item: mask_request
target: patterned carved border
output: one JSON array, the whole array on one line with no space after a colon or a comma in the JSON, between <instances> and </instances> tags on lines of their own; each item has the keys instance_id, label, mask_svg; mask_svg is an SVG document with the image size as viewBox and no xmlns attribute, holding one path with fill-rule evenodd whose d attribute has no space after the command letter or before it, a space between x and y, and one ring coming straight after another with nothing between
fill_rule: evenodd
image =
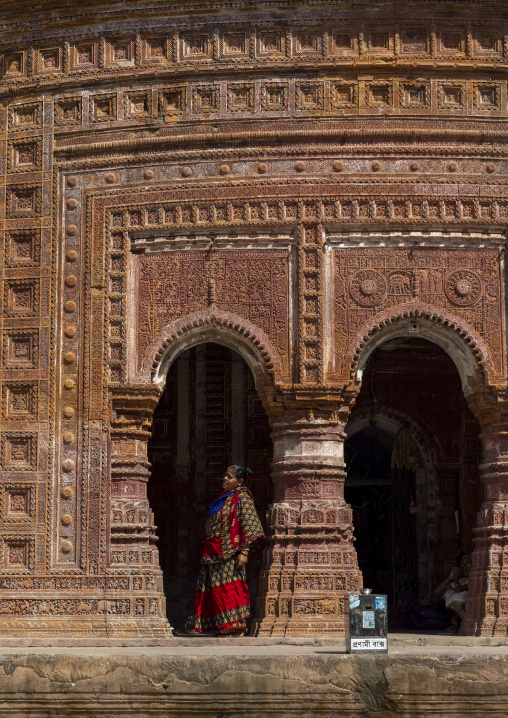
<instances>
[{"instance_id":1,"label":"patterned carved border","mask_svg":"<svg viewBox=\"0 0 508 718\"><path fill-rule=\"evenodd\" d=\"M356 194L342 192L337 185L334 190L323 181L313 188L316 196L302 197L296 182L290 193L287 186L266 178L264 189L252 186L248 191L255 195L256 199L244 198L244 191L229 192L238 196L238 200L226 198L213 201L205 199L206 190L214 190L217 185L204 183L187 186L188 190L198 190L204 197L191 202L167 201L163 207L148 200L145 204L130 204L112 213L112 229L118 232L140 230L146 227L152 232L198 228L236 226L240 227L293 225L297 222L323 222L333 227L334 222L355 225L367 223L374 226L394 229L394 224L427 227L437 221L442 225L504 225L508 218L508 188L491 198L485 193L479 200L475 189L471 186L471 194L445 198L422 191L421 195L404 193L388 194L382 186L373 189L372 185L358 185ZM266 194L270 186L269 200L261 195Z\"/></svg>"}]
</instances>

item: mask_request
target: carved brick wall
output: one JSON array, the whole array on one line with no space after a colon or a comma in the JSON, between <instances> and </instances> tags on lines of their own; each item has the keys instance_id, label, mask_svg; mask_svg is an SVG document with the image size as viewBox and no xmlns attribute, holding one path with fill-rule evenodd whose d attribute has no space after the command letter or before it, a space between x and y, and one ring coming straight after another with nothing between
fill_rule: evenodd
<instances>
[{"instance_id":1,"label":"carved brick wall","mask_svg":"<svg viewBox=\"0 0 508 718\"><path fill-rule=\"evenodd\" d=\"M358 247L335 251L333 272L335 277L335 315L334 319L336 371L341 375L346 372L345 361L351 342L361 329L394 308L416 301L424 306L438 308L462 321L484 340L493 363L492 368L496 375L504 375L506 371L506 358L502 348L504 314L501 288L503 268L503 248L469 250L465 247L445 249L434 247L421 247L417 244L412 247L371 250Z\"/></svg>"},{"instance_id":2,"label":"carved brick wall","mask_svg":"<svg viewBox=\"0 0 508 718\"><path fill-rule=\"evenodd\" d=\"M167 635L155 531L145 490L151 474L146 449L168 355L201 340L223 341L246 357L272 424L305 421L316 435L325 425L337 442L361 382L360 367L372 342L418 318L430 336L448 337L466 395L484 430L490 428L506 385L503 246L508 212L506 136L508 9L504 1L378 3L376 20L368 20L367 3L269 4L247 15L240 3L175 7L138 0L87 16L72 2L42 2L39 18L10 0L4 3L0 65L1 304L0 634ZM352 587L360 584L342 491L342 458L332 445L313 453L318 498L335 522L307 533L309 557L320 539L329 561L316 579L320 598L307 586L313 563L301 560L291 581L295 615L273 613L271 560L292 541L290 523L275 537L265 558L267 624L280 630L304 631L312 615L341 631L343 583L329 603L329 580L338 580L331 552L345 551ZM498 483L485 471L481 480L489 486L480 520L483 557L477 563L474 631L494 631L505 589L487 597L486 557L493 540L489 517L505 505L500 437L484 440ZM284 455L277 458L275 503L304 501L308 467L301 457L288 472ZM334 484L333 507L322 492L328 481ZM333 467L320 474L330 450ZM497 542L505 546L504 529L496 529Z\"/></svg>"},{"instance_id":3,"label":"carved brick wall","mask_svg":"<svg viewBox=\"0 0 508 718\"><path fill-rule=\"evenodd\" d=\"M289 274L290 270L288 251L272 250L251 250L235 251L231 250L194 251L146 254L139 258L138 275L137 314L138 366L142 365L147 348L153 343L160 331L181 317L198 312L212 304L247 320L271 338L278 352L284 374L288 376L291 347L288 298L290 285Z\"/></svg>"}]
</instances>

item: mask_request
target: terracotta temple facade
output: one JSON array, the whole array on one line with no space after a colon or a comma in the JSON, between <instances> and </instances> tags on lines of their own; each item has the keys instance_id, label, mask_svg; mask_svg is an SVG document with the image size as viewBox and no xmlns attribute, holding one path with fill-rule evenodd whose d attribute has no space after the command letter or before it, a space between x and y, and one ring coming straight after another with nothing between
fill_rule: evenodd
<instances>
[{"instance_id":1,"label":"terracotta temple facade","mask_svg":"<svg viewBox=\"0 0 508 718\"><path fill-rule=\"evenodd\" d=\"M394 615L405 616L412 603L430 603L433 589L454 566L459 552L473 552L464 634L506 635L508 627L508 414L505 259L508 212L508 1L260 0L252 7L236 0L88 2L41 0L35 9L13 0L1 0L0 59L1 422L0 445L0 637L169 637L189 614L207 504L218 494L223 470L230 463L249 464L254 472L253 493L269 537L264 553L252 566L253 635L343 634L348 594L368 585L388 594Z\"/></svg>"}]
</instances>

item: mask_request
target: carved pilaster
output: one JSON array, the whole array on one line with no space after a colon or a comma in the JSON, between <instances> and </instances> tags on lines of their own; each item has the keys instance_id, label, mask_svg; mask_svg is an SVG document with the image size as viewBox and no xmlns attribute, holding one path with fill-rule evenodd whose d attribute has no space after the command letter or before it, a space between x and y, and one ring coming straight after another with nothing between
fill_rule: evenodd
<instances>
[{"instance_id":1,"label":"carved pilaster","mask_svg":"<svg viewBox=\"0 0 508 718\"><path fill-rule=\"evenodd\" d=\"M147 498L147 484L150 474L150 465L147 458L147 448L153 413L159 398L159 388L137 384L111 388L112 412L110 433L111 519L109 565L108 574L126 577L125 586L130 588L131 613L142 635L157 629L158 634L170 633L169 625L165 616L165 602L162 586L162 575L158 559L156 528L153 522L153 513L149 506Z\"/></svg>"},{"instance_id":2,"label":"carved pilaster","mask_svg":"<svg viewBox=\"0 0 508 718\"><path fill-rule=\"evenodd\" d=\"M362 580L353 543L352 511L344 499L344 425L335 408L300 408L294 405L272 422L274 502L269 511L269 536L265 552L257 610L258 619L253 628L257 635L294 635L330 633L343 634L347 593L360 590Z\"/></svg>"},{"instance_id":3,"label":"carved pilaster","mask_svg":"<svg viewBox=\"0 0 508 718\"><path fill-rule=\"evenodd\" d=\"M466 608L466 618L461 627L461 633L479 635L506 635L508 627L508 396L505 390L485 389L470 397L469 404L480 422L483 451L483 461L479 468L483 489L483 502L477 517L474 542L475 548L473 553Z\"/></svg>"}]
</instances>

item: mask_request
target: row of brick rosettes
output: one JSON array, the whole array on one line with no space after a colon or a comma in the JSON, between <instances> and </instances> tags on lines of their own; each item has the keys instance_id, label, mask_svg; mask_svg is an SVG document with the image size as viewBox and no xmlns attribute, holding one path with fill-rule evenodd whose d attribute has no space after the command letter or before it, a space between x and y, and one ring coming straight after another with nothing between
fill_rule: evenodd
<instances>
[{"instance_id":1,"label":"row of brick rosettes","mask_svg":"<svg viewBox=\"0 0 508 718\"><path fill-rule=\"evenodd\" d=\"M506 81L466 80L459 77L443 80L425 78L415 79L382 76L369 80L358 79L352 75L347 77L340 75L326 79L311 79L297 78L278 81L269 79L256 81L179 84L156 89L140 88L122 92L85 93L65 96L55 101L54 121L57 126L72 127L90 123L149 123L164 119L169 122L182 117L230 116L247 113L296 114L328 113L337 115L365 113L374 114L381 112L424 115L436 113L444 115L506 116ZM9 131L14 132L38 130L42 123L42 105L39 101L24 101L11 104L9 111ZM35 156L10 157L9 168L32 170L35 163Z\"/></svg>"},{"instance_id":2,"label":"row of brick rosettes","mask_svg":"<svg viewBox=\"0 0 508 718\"><path fill-rule=\"evenodd\" d=\"M243 25L236 27L230 23L225 27L195 24L191 27L155 28L143 35L90 37L90 29L86 33L88 39L73 39L70 43L57 36L42 45L38 42L24 48L14 46L3 54L2 77L4 84L26 79L85 74L98 70L131 72L133 67L162 69L173 66L221 64L249 62L272 63L296 60L313 62L345 59L434 58L453 61L472 58L482 61L498 61L508 56L508 46L504 27L479 25L473 28L460 23L441 24L437 27L423 22L400 24L378 22L355 26L347 17L340 21L331 21L312 26L307 22L290 26L283 24Z\"/></svg>"}]
</instances>

